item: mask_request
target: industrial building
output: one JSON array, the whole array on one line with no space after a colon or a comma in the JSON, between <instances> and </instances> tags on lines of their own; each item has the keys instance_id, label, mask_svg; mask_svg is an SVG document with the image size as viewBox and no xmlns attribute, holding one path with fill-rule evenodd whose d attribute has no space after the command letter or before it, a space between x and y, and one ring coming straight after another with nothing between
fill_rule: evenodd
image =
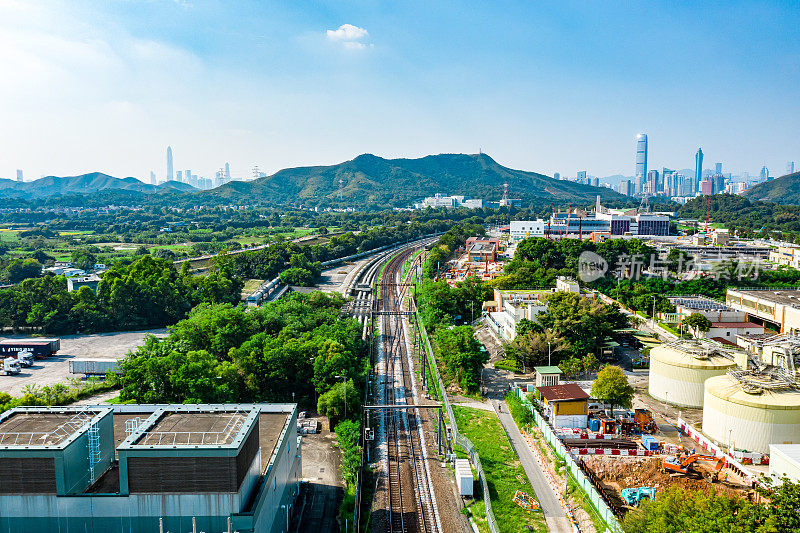
<instances>
[{"instance_id":1,"label":"industrial building","mask_svg":"<svg viewBox=\"0 0 800 533\"><path fill-rule=\"evenodd\" d=\"M698 408L703 406L704 384L710 378L723 375L729 370L736 367L734 351L724 348L721 344L704 340L687 340L676 341L652 348L650 353L649 394L655 399L676 406Z\"/></svg>"},{"instance_id":2,"label":"industrial building","mask_svg":"<svg viewBox=\"0 0 800 533\"><path fill-rule=\"evenodd\" d=\"M301 471L296 405L292 404L230 404L222 405L133 405L15 408L0 415L0 530L14 532L147 533L158 531L254 532L274 533L287 531Z\"/></svg>"},{"instance_id":3,"label":"industrial building","mask_svg":"<svg viewBox=\"0 0 800 533\"><path fill-rule=\"evenodd\" d=\"M575 383L567 383L555 385L535 387L541 397L547 418L554 428L586 428L588 424L588 405L589 395Z\"/></svg>"},{"instance_id":4,"label":"industrial building","mask_svg":"<svg viewBox=\"0 0 800 533\"><path fill-rule=\"evenodd\" d=\"M728 288L726 294L726 304L733 308L744 312L747 320L763 324L782 333L787 333L791 334L800 332L800 290L796 289L738 289Z\"/></svg>"}]
</instances>

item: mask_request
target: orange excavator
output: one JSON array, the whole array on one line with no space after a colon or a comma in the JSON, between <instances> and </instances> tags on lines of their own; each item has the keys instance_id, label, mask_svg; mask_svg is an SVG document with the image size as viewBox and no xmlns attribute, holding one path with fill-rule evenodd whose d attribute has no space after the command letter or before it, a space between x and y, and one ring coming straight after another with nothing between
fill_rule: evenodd
<instances>
[{"instance_id":1,"label":"orange excavator","mask_svg":"<svg viewBox=\"0 0 800 533\"><path fill-rule=\"evenodd\" d=\"M710 474L708 474L708 481L713 482L718 480L719 473L724 466L725 462L724 458L708 455L694 454L679 456L671 456L664 458L662 465L664 472L671 473L676 473L685 475L696 474L703 476L703 473L697 468L698 462L712 462L714 465Z\"/></svg>"}]
</instances>

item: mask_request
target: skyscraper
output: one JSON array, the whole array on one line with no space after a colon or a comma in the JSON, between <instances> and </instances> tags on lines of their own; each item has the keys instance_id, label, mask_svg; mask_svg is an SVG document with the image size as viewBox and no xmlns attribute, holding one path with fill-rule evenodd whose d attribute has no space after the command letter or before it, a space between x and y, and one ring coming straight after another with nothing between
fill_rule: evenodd
<instances>
[{"instance_id":1,"label":"skyscraper","mask_svg":"<svg viewBox=\"0 0 800 533\"><path fill-rule=\"evenodd\" d=\"M19 169L16 170L16 175L17 181L21 183L22 182L24 181L23 174L23 170Z\"/></svg>"},{"instance_id":2,"label":"skyscraper","mask_svg":"<svg viewBox=\"0 0 800 533\"><path fill-rule=\"evenodd\" d=\"M723 163L719 162L715 164L715 175L722 175L722 164Z\"/></svg>"},{"instance_id":3,"label":"skyscraper","mask_svg":"<svg viewBox=\"0 0 800 533\"><path fill-rule=\"evenodd\" d=\"M168 146L167 151L167 171L166 180L168 181L173 180L173 154L171 146Z\"/></svg>"},{"instance_id":4,"label":"skyscraper","mask_svg":"<svg viewBox=\"0 0 800 533\"><path fill-rule=\"evenodd\" d=\"M156 176L154 171L151 171L150 174L150 180L152 185L156 185L157 183Z\"/></svg>"},{"instance_id":5,"label":"skyscraper","mask_svg":"<svg viewBox=\"0 0 800 533\"><path fill-rule=\"evenodd\" d=\"M696 165L692 194L698 192L700 188L700 183L703 178L703 171L702 167L703 163L703 153L701 148L698 148L696 155Z\"/></svg>"},{"instance_id":6,"label":"skyscraper","mask_svg":"<svg viewBox=\"0 0 800 533\"><path fill-rule=\"evenodd\" d=\"M644 184L646 180L647 172L648 138L647 140L647 134L641 133L636 136L635 178L638 191L641 192L644 188Z\"/></svg>"},{"instance_id":7,"label":"skyscraper","mask_svg":"<svg viewBox=\"0 0 800 533\"><path fill-rule=\"evenodd\" d=\"M576 175L576 181L580 183L586 184L587 172L588 171L578 171Z\"/></svg>"},{"instance_id":8,"label":"skyscraper","mask_svg":"<svg viewBox=\"0 0 800 533\"><path fill-rule=\"evenodd\" d=\"M762 168L760 172L760 179L761 181L765 181L769 180L769 171L767 167L766 166L762 166Z\"/></svg>"},{"instance_id":9,"label":"skyscraper","mask_svg":"<svg viewBox=\"0 0 800 533\"><path fill-rule=\"evenodd\" d=\"M230 166L228 162L226 162L225 165L224 170L225 168L224 173L225 181L227 182L231 181L230 170Z\"/></svg>"},{"instance_id":10,"label":"skyscraper","mask_svg":"<svg viewBox=\"0 0 800 533\"><path fill-rule=\"evenodd\" d=\"M795 171L795 163L794 161L790 161L787 165L787 174L793 174Z\"/></svg>"},{"instance_id":11,"label":"skyscraper","mask_svg":"<svg viewBox=\"0 0 800 533\"><path fill-rule=\"evenodd\" d=\"M178 182L182 182L183 180L183 175L182 171L178 170L176 173L176 181Z\"/></svg>"},{"instance_id":12,"label":"skyscraper","mask_svg":"<svg viewBox=\"0 0 800 533\"><path fill-rule=\"evenodd\" d=\"M191 171L190 169L186 169L183 174L184 178L184 182L190 184L194 185L194 183L192 183L192 176Z\"/></svg>"},{"instance_id":13,"label":"skyscraper","mask_svg":"<svg viewBox=\"0 0 800 533\"><path fill-rule=\"evenodd\" d=\"M561 178L560 173L556 172L555 172L553 176L553 179L558 180L562 179Z\"/></svg>"}]
</instances>

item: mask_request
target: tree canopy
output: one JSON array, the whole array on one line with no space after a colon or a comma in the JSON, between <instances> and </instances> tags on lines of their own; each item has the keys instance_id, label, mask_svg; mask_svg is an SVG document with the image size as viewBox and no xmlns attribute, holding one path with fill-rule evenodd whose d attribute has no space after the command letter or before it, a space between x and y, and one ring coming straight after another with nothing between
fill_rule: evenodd
<instances>
[{"instance_id":1,"label":"tree canopy","mask_svg":"<svg viewBox=\"0 0 800 533\"><path fill-rule=\"evenodd\" d=\"M611 404L612 413L615 405L627 408L631 407L635 390L629 383L623 371L620 367L612 365L608 365L598 372L597 378L593 383L591 390L592 397L602 400Z\"/></svg>"}]
</instances>

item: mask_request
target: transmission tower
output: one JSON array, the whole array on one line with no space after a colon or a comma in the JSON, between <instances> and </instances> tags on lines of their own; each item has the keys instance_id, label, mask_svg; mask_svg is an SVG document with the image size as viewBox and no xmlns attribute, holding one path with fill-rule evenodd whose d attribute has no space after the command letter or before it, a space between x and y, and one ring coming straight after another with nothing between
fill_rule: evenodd
<instances>
[{"instance_id":1,"label":"transmission tower","mask_svg":"<svg viewBox=\"0 0 800 533\"><path fill-rule=\"evenodd\" d=\"M342 201L343 197L343 186L344 180L340 177L338 181L339 186L338 191L338 195L340 202Z\"/></svg>"}]
</instances>

